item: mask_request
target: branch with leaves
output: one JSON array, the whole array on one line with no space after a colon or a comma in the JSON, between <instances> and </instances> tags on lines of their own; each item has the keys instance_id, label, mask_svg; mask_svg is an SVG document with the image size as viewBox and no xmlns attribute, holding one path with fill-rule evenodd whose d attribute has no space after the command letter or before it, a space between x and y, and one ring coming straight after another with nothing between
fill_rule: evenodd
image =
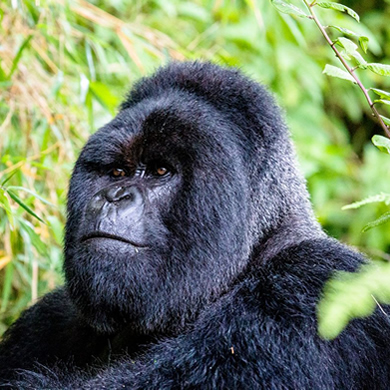
<instances>
[{"instance_id":1,"label":"branch with leaves","mask_svg":"<svg viewBox=\"0 0 390 390\"><path fill-rule=\"evenodd\" d=\"M383 76L390 76L390 65L375 63L368 63L358 51L358 45L349 38L356 39L365 54L368 49L368 38L352 31L335 25L323 26L315 12L315 7L319 7L344 12L359 22L359 16L354 10L341 4L333 2L302 0L309 12L308 13L292 4L281 0L271 0L275 7L281 12L296 16L310 19L315 22L326 41L342 64L344 69L327 64L322 72L329 76L351 81L361 89L373 113L388 138L375 134L371 141L379 150L390 155L390 118L380 115L375 105L380 104L390 105L390 93L376 88L366 88L356 74L356 70L368 70ZM319 334L325 338L332 339L338 336L352 318L369 316L381 304L390 304L390 290L389 286L390 270L390 263L372 264L363 267L358 273L339 272L325 285L324 294L317 308L318 313ZM343 209L358 208L370 203L380 202L390 206L390 194L382 193L367 198L344 207ZM374 221L370 222L364 226L363 232L383 224L390 222L390 210ZM332 40L327 31L331 28L344 35ZM375 93L377 98L372 102L369 91ZM353 61L355 65L349 65Z\"/></svg>"},{"instance_id":2,"label":"branch with leaves","mask_svg":"<svg viewBox=\"0 0 390 390\"><path fill-rule=\"evenodd\" d=\"M308 13L292 4L281 0L271 0L272 4L281 12L296 16L313 20L316 24L327 42L334 52L336 56L342 64L344 69L331 65L327 64L323 72L329 76L339 78L350 81L359 86L365 97L374 115L377 119L385 134L390 138L390 118L379 114L375 104L383 104L390 105L390 92L374 88L367 89L363 84L356 73L357 69L368 70L383 76L390 76L390 65L375 63L368 63L358 51L359 48L357 44L345 36L358 40L361 49L366 53L368 48L368 37L356 33L352 31L335 25L325 26L321 23L315 11L315 7L319 7L344 12L351 16L358 22L360 21L359 15L352 9L344 5L335 2L317 1L310 2L306 0L302 0L309 12ZM344 35L332 40L327 31L330 28L335 29ZM377 95L377 98L373 102L368 92L371 91ZM351 66L348 61L354 61L354 66ZM390 142L387 138L386 141L381 140L382 143L387 141L390 146Z\"/></svg>"}]
</instances>

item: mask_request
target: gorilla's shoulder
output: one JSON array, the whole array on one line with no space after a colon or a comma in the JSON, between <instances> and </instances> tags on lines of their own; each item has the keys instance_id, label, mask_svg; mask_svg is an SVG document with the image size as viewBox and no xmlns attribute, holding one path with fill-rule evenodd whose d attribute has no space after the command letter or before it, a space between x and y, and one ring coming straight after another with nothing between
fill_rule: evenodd
<instances>
[{"instance_id":1,"label":"gorilla's shoulder","mask_svg":"<svg viewBox=\"0 0 390 390\"><path fill-rule=\"evenodd\" d=\"M66 317L70 315L76 316L76 310L68 295L66 289L63 286L47 294L40 298L36 304L32 306L21 315L26 319L30 317L35 317L36 313L39 312L39 314L47 317L47 319L53 319L57 317Z\"/></svg>"},{"instance_id":2,"label":"gorilla's shoulder","mask_svg":"<svg viewBox=\"0 0 390 390\"><path fill-rule=\"evenodd\" d=\"M342 271L353 272L367 260L362 254L334 239L326 236L320 238L305 240L295 245L292 245L276 254L274 258L265 265L265 269L268 266L273 267L274 272L280 271L288 273L292 272L293 274L296 272L303 277L306 276L311 278L313 273L319 274L320 278L324 278L330 272L338 270Z\"/></svg>"},{"instance_id":3,"label":"gorilla's shoulder","mask_svg":"<svg viewBox=\"0 0 390 390\"><path fill-rule=\"evenodd\" d=\"M4 341L7 341L11 337L16 338L20 337L27 339L44 331L43 338L48 337L48 333L45 332L50 328L50 334L55 334L57 329L58 328L65 329L66 325L78 319L78 314L65 289L63 288L58 288L58 289L44 296L34 305L24 312L22 313L21 318L22 320L13 324L9 330L4 334ZM39 317L39 321L35 320Z\"/></svg>"},{"instance_id":4,"label":"gorilla's shoulder","mask_svg":"<svg viewBox=\"0 0 390 390\"><path fill-rule=\"evenodd\" d=\"M360 266L366 263L367 259L361 254L331 238L327 237L311 240L307 240L282 250L263 264L259 258L250 266L236 291L237 295L232 299L239 299L255 313L259 311L272 315L283 313L283 316L295 316L310 319L315 315L316 307L326 282L338 271L356 272Z\"/></svg>"}]
</instances>

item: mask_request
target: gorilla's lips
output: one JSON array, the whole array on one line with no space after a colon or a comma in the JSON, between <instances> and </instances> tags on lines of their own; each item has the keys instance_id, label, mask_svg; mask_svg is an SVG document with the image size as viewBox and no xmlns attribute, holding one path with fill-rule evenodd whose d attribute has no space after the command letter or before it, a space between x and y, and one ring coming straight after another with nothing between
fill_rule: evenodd
<instances>
[{"instance_id":1,"label":"gorilla's lips","mask_svg":"<svg viewBox=\"0 0 390 390\"><path fill-rule=\"evenodd\" d=\"M82 237L80 241L82 243L88 240L102 238L114 240L126 243L138 249L145 248L147 248L147 246L139 243L136 243L127 239L123 237L112 234L105 232L98 231L94 231L92 232L87 234Z\"/></svg>"}]
</instances>

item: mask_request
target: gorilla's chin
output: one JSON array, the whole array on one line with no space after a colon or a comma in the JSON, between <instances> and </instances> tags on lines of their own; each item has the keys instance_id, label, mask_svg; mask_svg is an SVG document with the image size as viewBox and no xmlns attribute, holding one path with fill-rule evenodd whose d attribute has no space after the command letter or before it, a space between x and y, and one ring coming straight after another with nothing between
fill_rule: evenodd
<instances>
[{"instance_id":1,"label":"gorilla's chin","mask_svg":"<svg viewBox=\"0 0 390 390\"><path fill-rule=\"evenodd\" d=\"M70 297L78 309L79 314L97 331L105 333L113 333L128 325L138 334L148 334L159 332L169 324L179 321L183 321L187 316L185 312L192 309L188 307L182 307L182 313L175 309L176 300L180 298L179 291L185 288L186 282L176 283L174 275L168 273L167 269L163 266L167 255L162 255L145 248L138 248L122 241L104 238L86 240L82 245L67 250L65 261L66 286Z\"/></svg>"},{"instance_id":2,"label":"gorilla's chin","mask_svg":"<svg viewBox=\"0 0 390 390\"><path fill-rule=\"evenodd\" d=\"M139 271L143 268L148 269L147 259L137 247L122 241L102 237L85 240L82 245L75 250L71 250L65 260L65 272L67 281L66 285L70 296L78 309L79 313L88 323L99 331L111 333L119 329L129 322L137 324L144 315L143 308L146 303L148 294L144 294L153 276Z\"/></svg>"}]
</instances>

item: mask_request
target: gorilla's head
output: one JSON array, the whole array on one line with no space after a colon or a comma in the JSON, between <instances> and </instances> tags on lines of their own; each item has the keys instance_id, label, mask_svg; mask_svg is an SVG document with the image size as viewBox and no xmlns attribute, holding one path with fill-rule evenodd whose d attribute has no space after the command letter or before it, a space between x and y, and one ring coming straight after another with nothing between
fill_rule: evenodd
<instances>
[{"instance_id":1,"label":"gorilla's head","mask_svg":"<svg viewBox=\"0 0 390 390\"><path fill-rule=\"evenodd\" d=\"M304 224L313 225L304 186L296 171L288 134L275 104L265 89L234 70L224 69L211 63L173 63L159 70L151 77L140 80L129 94L116 118L93 135L84 148L75 166L69 191L65 254L65 269L68 291L80 312L92 326L102 331L112 331L127 323L140 333L175 332L191 320L207 304L227 291L256 255L256 261L262 260L262 247L288 224L290 231Z\"/></svg>"}]
</instances>

